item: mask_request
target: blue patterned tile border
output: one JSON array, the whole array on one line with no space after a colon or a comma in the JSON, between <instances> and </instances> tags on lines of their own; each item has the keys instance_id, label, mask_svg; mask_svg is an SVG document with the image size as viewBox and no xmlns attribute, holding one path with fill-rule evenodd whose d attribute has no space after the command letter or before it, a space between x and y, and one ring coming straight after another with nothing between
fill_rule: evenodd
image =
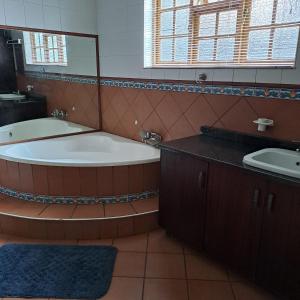
<instances>
[{"instance_id":1,"label":"blue patterned tile border","mask_svg":"<svg viewBox=\"0 0 300 300\"><path fill-rule=\"evenodd\" d=\"M197 93L203 94L226 95L253 97L259 97L269 99L277 99L300 100L300 87L292 89L292 88L261 87L241 86L218 85L191 83L177 83L145 82L136 80L108 79L100 79L100 85L102 86L139 89L152 90ZM98 85L98 80L95 76L95 78L70 75L65 75L28 71L24 74L29 77L39 79L63 81L67 82L85 84Z\"/></svg>"},{"instance_id":2,"label":"blue patterned tile border","mask_svg":"<svg viewBox=\"0 0 300 300\"><path fill-rule=\"evenodd\" d=\"M129 88L149 90L171 91L176 92L184 92L206 94L227 95L238 96L255 97L259 97L269 99L277 99L300 100L300 87L295 89L289 88L258 87L244 86L215 85L207 84L189 83L191 84L183 83L171 83L149 82L145 82L133 80L107 79L100 79L100 86L114 87Z\"/></svg>"},{"instance_id":3,"label":"blue patterned tile border","mask_svg":"<svg viewBox=\"0 0 300 300\"><path fill-rule=\"evenodd\" d=\"M98 79L95 77L96 78L78 76L63 74L37 72L27 71L26 73L25 71L25 76L32 78L38 79L51 80L68 82L73 83L96 85L98 84Z\"/></svg>"},{"instance_id":4,"label":"blue patterned tile border","mask_svg":"<svg viewBox=\"0 0 300 300\"><path fill-rule=\"evenodd\" d=\"M0 186L0 194L26 201L33 202L48 204L80 204L84 205L95 204L111 204L124 203L128 203L139 200L148 199L159 196L159 191L146 191L141 193L124 195L119 196L99 197L74 197L56 196L36 195L28 193L24 193L20 192Z\"/></svg>"}]
</instances>

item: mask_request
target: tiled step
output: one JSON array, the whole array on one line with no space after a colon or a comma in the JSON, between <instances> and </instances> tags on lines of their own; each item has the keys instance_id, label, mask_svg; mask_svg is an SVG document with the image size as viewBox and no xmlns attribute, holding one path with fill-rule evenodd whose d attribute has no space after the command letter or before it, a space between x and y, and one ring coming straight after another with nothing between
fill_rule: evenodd
<instances>
[{"instance_id":1,"label":"tiled step","mask_svg":"<svg viewBox=\"0 0 300 300\"><path fill-rule=\"evenodd\" d=\"M9 197L0 197L0 232L4 234L10 234L28 238L49 239L92 239L121 237L150 231L158 227L157 216L158 218L158 198L153 198L133 201L129 203L82 205L45 204L33 202L24 201Z\"/></svg>"}]
</instances>

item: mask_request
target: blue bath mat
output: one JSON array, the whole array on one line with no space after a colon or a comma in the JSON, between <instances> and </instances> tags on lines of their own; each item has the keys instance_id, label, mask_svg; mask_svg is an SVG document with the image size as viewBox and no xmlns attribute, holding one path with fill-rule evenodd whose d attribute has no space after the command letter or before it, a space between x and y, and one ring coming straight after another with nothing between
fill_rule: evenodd
<instances>
[{"instance_id":1,"label":"blue bath mat","mask_svg":"<svg viewBox=\"0 0 300 300\"><path fill-rule=\"evenodd\" d=\"M114 265L117 252L116 248L108 246L63 246L41 245L6 245L0 248L0 298L8 297L29 298L49 298L72 299L99 299L107 293L111 282Z\"/></svg>"}]
</instances>

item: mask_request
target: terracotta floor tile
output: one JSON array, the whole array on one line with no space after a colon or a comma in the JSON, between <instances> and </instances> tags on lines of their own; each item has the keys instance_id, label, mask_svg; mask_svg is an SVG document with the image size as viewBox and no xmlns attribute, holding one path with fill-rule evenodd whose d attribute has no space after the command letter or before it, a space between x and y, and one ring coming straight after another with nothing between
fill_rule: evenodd
<instances>
[{"instance_id":1,"label":"terracotta floor tile","mask_svg":"<svg viewBox=\"0 0 300 300\"><path fill-rule=\"evenodd\" d=\"M144 277L145 269L146 254L142 253L141 253L119 252L117 256L116 263L115 262L114 276L122 277Z\"/></svg>"},{"instance_id":2,"label":"terracotta floor tile","mask_svg":"<svg viewBox=\"0 0 300 300\"><path fill-rule=\"evenodd\" d=\"M108 245L108 246L112 245L113 241L112 239L101 239L99 240L79 240L78 243L80 245Z\"/></svg>"},{"instance_id":3,"label":"terracotta floor tile","mask_svg":"<svg viewBox=\"0 0 300 300\"><path fill-rule=\"evenodd\" d=\"M185 280L171 279L145 279L144 296L143 300L188 300L187 285Z\"/></svg>"},{"instance_id":4,"label":"terracotta floor tile","mask_svg":"<svg viewBox=\"0 0 300 300\"><path fill-rule=\"evenodd\" d=\"M0 212L9 213L14 213L14 211L19 209L23 207L25 203L24 202L13 198L7 198L9 197L2 199L0 199Z\"/></svg>"},{"instance_id":5,"label":"terracotta floor tile","mask_svg":"<svg viewBox=\"0 0 300 300\"><path fill-rule=\"evenodd\" d=\"M232 283L233 292L234 292L236 300L276 300L277 298L261 289L255 286L250 283Z\"/></svg>"},{"instance_id":6,"label":"terracotta floor tile","mask_svg":"<svg viewBox=\"0 0 300 300\"><path fill-rule=\"evenodd\" d=\"M73 213L72 218L75 219L94 218L103 218L104 216L104 210L103 205L98 204L96 205L77 205Z\"/></svg>"},{"instance_id":7,"label":"terracotta floor tile","mask_svg":"<svg viewBox=\"0 0 300 300\"><path fill-rule=\"evenodd\" d=\"M4 234L0 234L0 245L2 245L6 243L9 239L10 237Z\"/></svg>"},{"instance_id":8,"label":"terracotta floor tile","mask_svg":"<svg viewBox=\"0 0 300 300\"><path fill-rule=\"evenodd\" d=\"M54 245L78 245L78 241L76 240L49 240L44 242L45 244Z\"/></svg>"},{"instance_id":9,"label":"terracotta floor tile","mask_svg":"<svg viewBox=\"0 0 300 300\"><path fill-rule=\"evenodd\" d=\"M101 300L142 300L143 283L143 279L141 278L125 278L115 277L112 279L112 283L108 292Z\"/></svg>"},{"instance_id":10,"label":"terracotta floor tile","mask_svg":"<svg viewBox=\"0 0 300 300\"><path fill-rule=\"evenodd\" d=\"M39 215L46 209L48 205L46 204L32 202L28 202L23 205L19 207L14 210L14 214L24 216L31 217L35 217Z\"/></svg>"},{"instance_id":11,"label":"terracotta floor tile","mask_svg":"<svg viewBox=\"0 0 300 300\"><path fill-rule=\"evenodd\" d=\"M230 284L230 283L226 282L208 281L191 280L190 282L189 280L189 292L190 300L235 300Z\"/></svg>"},{"instance_id":12,"label":"terracotta floor tile","mask_svg":"<svg viewBox=\"0 0 300 300\"><path fill-rule=\"evenodd\" d=\"M132 207L129 203L121 203L119 204L109 204L105 205L105 217L114 217L121 216L134 215L135 213L135 212Z\"/></svg>"},{"instance_id":13,"label":"terracotta floor tile","mask_svg":"<svg viewBox=\"0 0 300 300\"><path fill-rule=\"evenodd\" d=\"M164 279L162 278L175 279L185 279L185 273L184 256L180 254L170 254L152 253L148 253L147 257L146 274L146 278L157 278Z\"/></svg>"},{"instance_id":14,"label":"terracotta floor tile","mask_svg":"<svg viewBox=\"0 0 300 300\"><path fill-rule=\"evenodd\" d=\"M158 208L159 202L158 197L154 198L142 200L134 201L131 204L134 208L137 213L142 213L154 211L158 211L159 207Z\"/></svg>"},{"instance_id":15,"label":"terracotta floor tile","mask_svg":"<svg viewBox=\"0 0 300 300\"><path fill-rule=\"evenodd\" d=\"M10 237L12 238L8 239L7 243L14 244L36 244L61 245L76 245L79 243L75 240L49 240L43 239L45 240L37 239L29 239L18 237Z\"/></svg>"},{"instance_id":16,"label":"terracotta floor tile","mask_svg":"<svg viewBox=\"0 0 300 300\"><path fill-rule=\"evenodd\" d=\"M175 240L167 236L165 231L160 229L149 233L148 248L148 252L170 253L183 253L183 248L181 244Z\"/></svg>"},{"instance_id":17,"label":"terracotta floor tile","mask_svg":"<svg viewBox=\"0 0 300 300\"><path fill-rule=\"evenodd\" d=\"M127 251L142 252L146 252L147 244L147 234L140 234L142 235L138 235L121 238L118 238L113 241L113 245L119 249L121 251Z\"/></svg>"},{"instance_id":18,"label":"terracotta floor tile","mask_svg":"<svg viewBox=\"0 0 300 300\"><path fill-rule=\"evenodd\" d=\"M186 256L186 261L187 275L189 279L193 279L214 280L228 280L228 276L226 270L225 270L221 267L213 262L204 257L199 256L187 255Z\"/></svg>"},{"instance_id":19,"label":"terracotta floor tile","mask_svg":"<svg viewBox=\"0 0 300 300\"><path fill-rule=\"evenodd\" d=\"M76 206L74 205L70 205L54 204L50 204L39 216L39 217L44 218L64 219L70 219Z\"/></svg>"}]
</instances>

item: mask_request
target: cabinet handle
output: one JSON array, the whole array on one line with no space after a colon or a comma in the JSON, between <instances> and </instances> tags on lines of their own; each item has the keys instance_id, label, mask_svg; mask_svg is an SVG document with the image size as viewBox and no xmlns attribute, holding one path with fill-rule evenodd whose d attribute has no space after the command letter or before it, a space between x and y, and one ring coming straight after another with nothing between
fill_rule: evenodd
<instances>
[{"instance_id":1,"label":"cabinet handle","mask_svg":"<svg viewBox=\"0 0 300 300\"><path fill-rule=\"evenodd\" d=\"M275 197L274 194L270 193L268 196L267 205L267 211L270 213L272 213L274 198Z\"/></svg>"},{"instance_id":2,"label":"cabinet handle","mask_svg":"<svg viewBox=\"0 0 300 300\"><path fill-rule=\"evenodd\" d=\"M204 183L205 173L202 171L200 171L198 177L198 185L200 189L204 188Z\"/></svg>"},{"instance_id":3,"label":"cabinet handle","mask_svg":"<svg viewBox=\"0 0 300 300\"><path fill-rule=\"evenodd\" d=\"M259 204L260 189L255 189L253 194L253 198L252 200L254 208L258 208Z\"/></svg>"}]
</instances>

